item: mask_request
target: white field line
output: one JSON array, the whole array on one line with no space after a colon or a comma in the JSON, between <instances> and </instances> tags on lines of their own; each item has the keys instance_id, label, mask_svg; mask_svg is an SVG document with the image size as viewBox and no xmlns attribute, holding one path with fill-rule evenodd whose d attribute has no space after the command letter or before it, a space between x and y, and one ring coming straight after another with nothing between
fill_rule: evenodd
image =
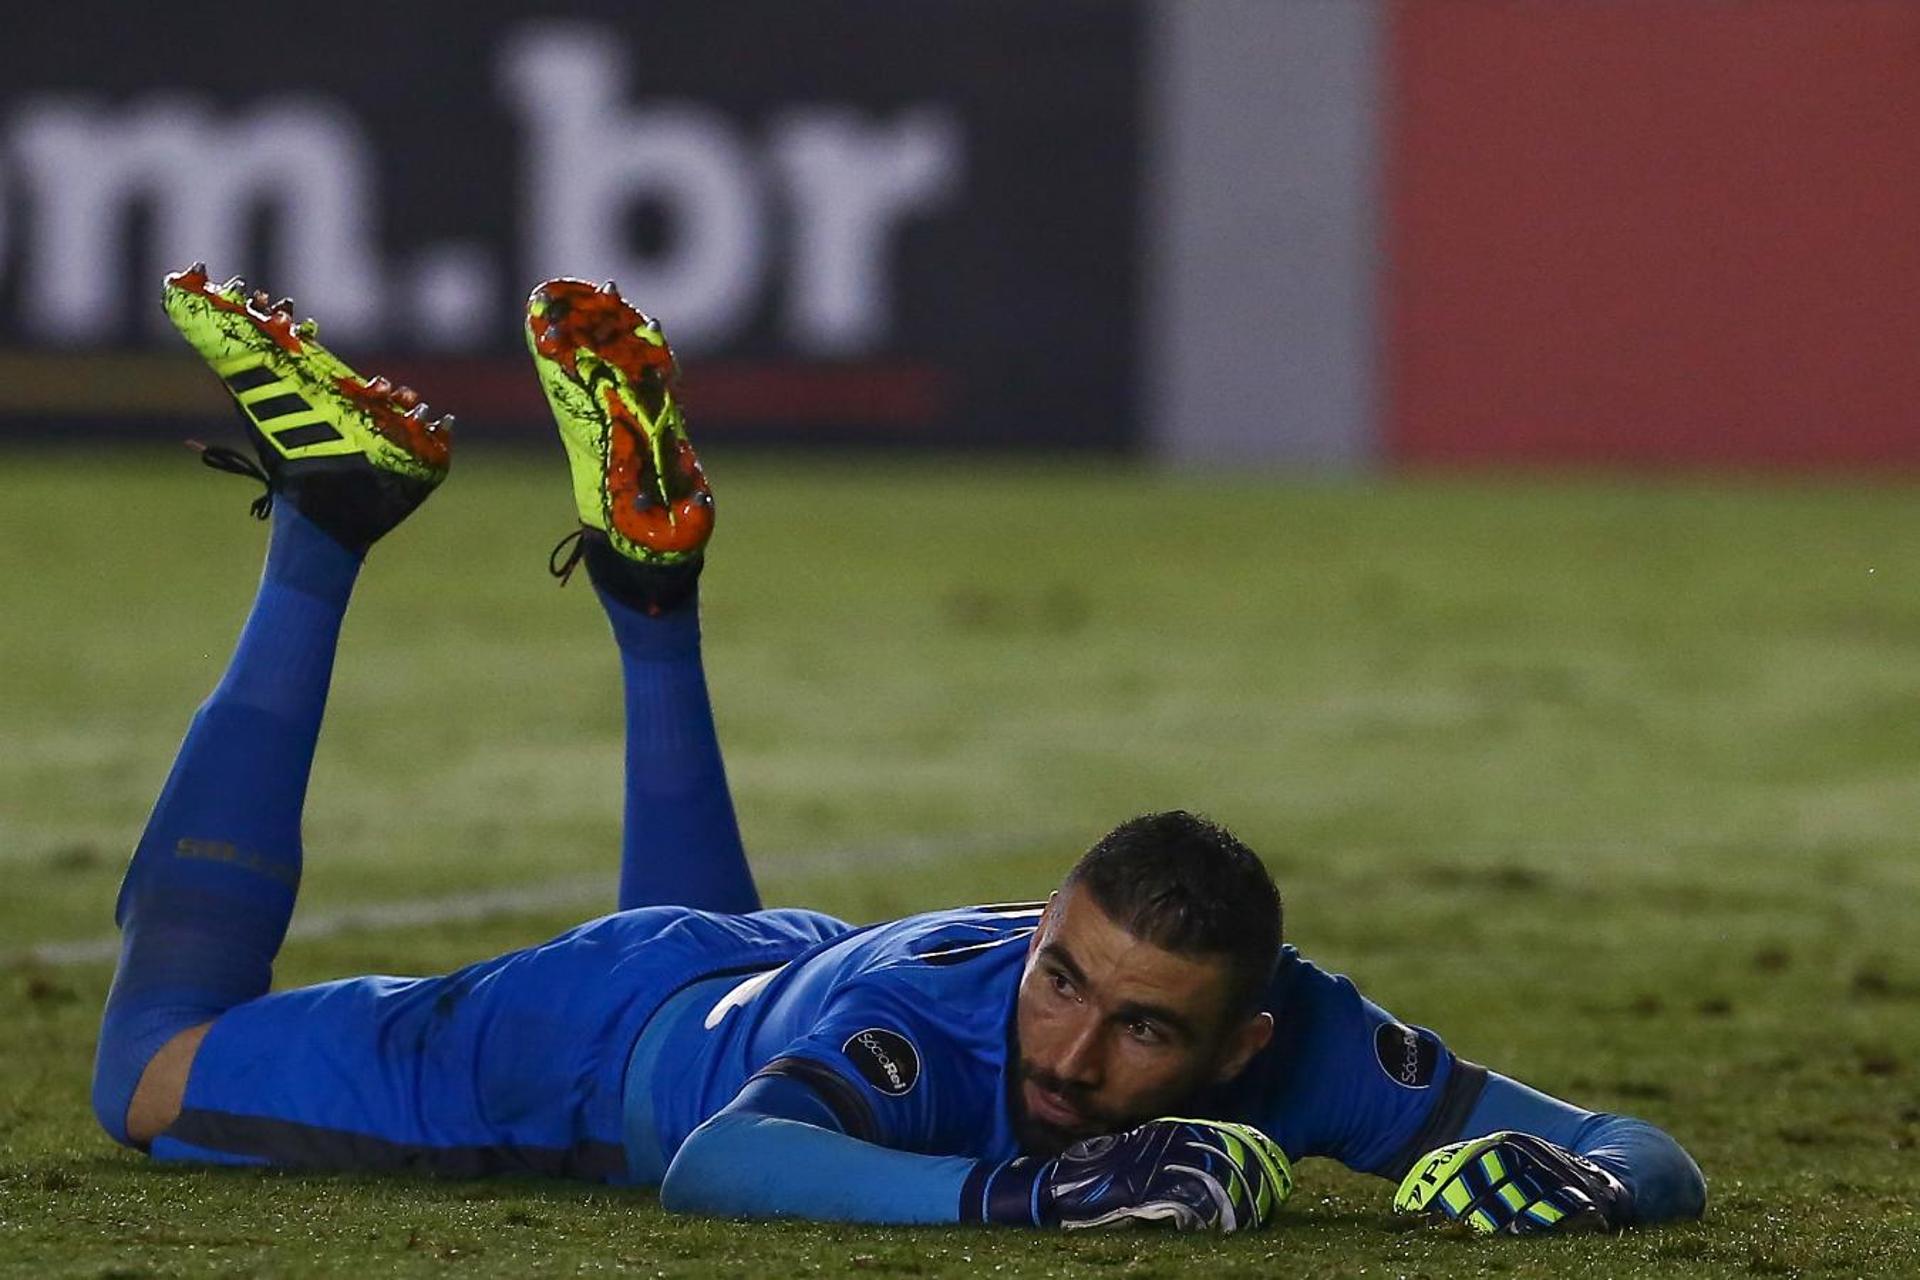
<instances>
[{"instance_id":1,"label":"white field line","mask_svg":"<svg viewBox=\"0 0 1920 1280\"><path fill-rule=\"evenodd\" d=\"M584 875L478 892L348 906L325 912L296 914L289 931L290 939L311 940L358 932L371 932L470 922L570 908L601 913L615 909L618 868L610 868L604 874ZM1026 850L1061 837L1058 833L1000 833L937 837L905 837L882 846L814 851L765 857L758 869L761 881L775 883L833 874L864 874L883 869L928 864L993 850ZM61 967L110 962L118 956L120 941L118 933L32 946L13 957L14 961ZM1079 850L1063 845L1062 873Z\"/></svg>"}]
</instances>

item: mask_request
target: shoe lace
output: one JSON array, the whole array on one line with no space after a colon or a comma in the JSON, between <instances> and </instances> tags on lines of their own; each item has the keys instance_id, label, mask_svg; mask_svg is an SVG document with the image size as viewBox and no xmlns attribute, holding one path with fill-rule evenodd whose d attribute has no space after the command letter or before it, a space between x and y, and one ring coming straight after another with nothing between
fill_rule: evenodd
<instances>
[{"instance_id":1,"label":"shoe lace","mask_svg":"<svg viewBox=\"0 0 1920 1280\"><path fill-rule=\"evenodd\" d=\"M586 530L583 526L576 528L561 538L550 553L549 562L549 574L558 580L562 586L566 585L586 553L584 537Z\"/></svg>"},{"instance_id":2,"label":"shoe lace","mask_svg":"<svg viewBox=\"0 0 1920 1280\"><path fill-rule=\"evenodd\" d=\"M273 490L270 476L254 458L238 450L218 445L208 445L198 440L188 439L184 443L199 454L201 462L212 469L255 479L263 485L263 492L250 503L249 511L258 520L268 520L273 504Z\"/></svg>"}]
</instances>

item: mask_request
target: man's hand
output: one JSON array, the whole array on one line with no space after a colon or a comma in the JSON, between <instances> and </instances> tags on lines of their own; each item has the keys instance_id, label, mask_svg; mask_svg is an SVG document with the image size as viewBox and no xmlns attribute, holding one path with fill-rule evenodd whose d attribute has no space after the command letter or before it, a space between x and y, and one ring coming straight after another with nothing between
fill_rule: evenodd
<instances>
[{"instance_id":1,"label":"man's hand","mask_svg":"<svg viewBox=\"0 0 1920 1280\"><path fill-rule=\"evenodd\" d=\"M1628 1223L1631 1196L1619 1179L1598 1165L1543 1139L1513 1131L1505 1131L1435 1149L1420 1159L1400 1185L1394 1200L1395 1210L1463 1223L1480 1234L1523 1234L1551 1230L1618 1230Z\"/></svg>"},{"instance_id":2,"label":"man's hand","mask_svg":"<svg viewBox=\"0 0 1920 1280\"><path fill-rule=\"evenodd\" d=\"M1126 1132L1084 1140L1050 1161L1022 1157L997 1166L982 1166L964 1192L963 1216L973 1220L1070 1229L1158 1224L1182 1231L1216 1230L1224 1233L1261 1228L1292 1193L1292 1175L1286 1155L1264 1134L1248 1125L1171 1118L1151 1121Z\"/></svg>"}]
</instances>

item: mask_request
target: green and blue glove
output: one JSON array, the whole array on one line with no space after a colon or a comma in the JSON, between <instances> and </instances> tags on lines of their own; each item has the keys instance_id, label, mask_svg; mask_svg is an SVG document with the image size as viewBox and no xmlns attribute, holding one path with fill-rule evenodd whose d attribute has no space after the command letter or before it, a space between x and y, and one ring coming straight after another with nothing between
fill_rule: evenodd
<instances>
[{"instance_id":1,"label":"green and blue glove","mask_svg":"<svg viewBox=\"0 0 1920 1280\"><path fill-rule=\"evenodd\" d=\"M1053 1159L1022 1157L998 1164L982 1163L965 1185L962 1209L963 1220L1069 1229L1155 1225L1182 1231L1242 1231L1262 1228L1292 1193L1293 1180L1286 1154L1262 1132L1244 1124L1166 1117L1122 1133L1083 1140Z\"/></svg>"},{"instance_id":2,"label":"green and blue glove","mask_svg":"<svg viewBox=\"0 0 1920 1280\"><path fill-rule=\"evenodd\" d=\"M1514 1131L1504 1131L1438 1148L1420 1159L1401 1183L1393 1201L1395 1210L1463 1224L1481 1234L1526 1234L1543 1231L1620 1230L1631 1216L1631 1194L1618 1178L1595 1163L1541 1138Z\"/></svg>"}]
</instances>

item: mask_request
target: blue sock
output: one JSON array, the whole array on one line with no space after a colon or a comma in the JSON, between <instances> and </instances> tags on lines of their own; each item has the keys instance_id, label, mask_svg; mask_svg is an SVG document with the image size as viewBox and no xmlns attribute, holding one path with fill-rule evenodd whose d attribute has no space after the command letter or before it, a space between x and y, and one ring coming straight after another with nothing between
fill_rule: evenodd
<instances>
[{"instance_id":1,"label":"blue sock","mask_svg":"<svg viewBox=\"0 0 1920 1280\"><path fill-rule=\"evenodd\" d=\"M195 716L123 881L116 912L123 945L103 1019L92 1090L96 1115L109 1134L124 1143L126 1110L147 1062L174 1035L270 989L272 963L287 930L301 874L300 817L344 613L361 561L284 502L276 508L263 579L233 657L221 682Z\"/></svg>"},{"instance_id":2,"label":"blue sock","mask_svg":"<svg viewBox=\"0 0 1920 1280\"><path fill-rule=\"evenodd\" d=\"M598 590L620 649L626 714L626 790L619 907L674 904L735 913L759 910L760 901L742 846L714 724L701 659L697 606L693 601L653 617Z\"/></svg>"}]
</instances>

